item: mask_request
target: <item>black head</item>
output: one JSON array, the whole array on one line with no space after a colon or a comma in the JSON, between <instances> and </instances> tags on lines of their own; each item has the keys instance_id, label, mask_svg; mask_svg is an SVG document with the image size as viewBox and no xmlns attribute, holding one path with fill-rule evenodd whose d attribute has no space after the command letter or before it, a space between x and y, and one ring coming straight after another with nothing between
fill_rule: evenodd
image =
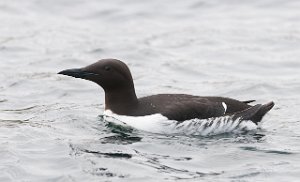
<instances>
[{"instance_id":1,"label":"black head","mask_svg":"<svg viewBox=\"0 0 300 182\"><path fill-rule=\"evenodd\" d=\"M102 59L95 63L90 65L83 68L75 69L70 69L64 70L58 73L59 74L70 76L87 80L92 81L96 83L102 87L105 91L108 91L124 89L134 89L134 87L132 77L129 69L126 65L126 64L116 59Z\"/></svg>"}]
</instances>

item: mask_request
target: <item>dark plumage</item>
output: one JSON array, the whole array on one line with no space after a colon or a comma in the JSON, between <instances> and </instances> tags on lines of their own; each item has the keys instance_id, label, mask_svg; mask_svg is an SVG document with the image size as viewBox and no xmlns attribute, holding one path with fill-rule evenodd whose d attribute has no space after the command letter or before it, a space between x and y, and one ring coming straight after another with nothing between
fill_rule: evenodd
<instances>
[{"instance_id":1,"label":"dark plumage","mask_svg":"<svg viewBox=\"0 0 300 182\"><path fill-rule=\"evenodd\" d=\"M250 120L257 124L267 112L275 105L272 101L264 105L258 104L254 106L248 105L255 100L243 101L239 101L234 99L221 97L205 97L181 94L161 94L144 97L138 99L136 96L134 85L130 71L124 62L114 59L103 59L93 64L83 68L77 69L70 69L59 72L61 74L93 81L102 87L105 92L105 109L120 115L141 116L159 113L172 120L182 121L196 118L203 119L214 117L218 117L227 115L231 115L235 118L239 117L243 120Z\"/></svg>"}]
</instances>

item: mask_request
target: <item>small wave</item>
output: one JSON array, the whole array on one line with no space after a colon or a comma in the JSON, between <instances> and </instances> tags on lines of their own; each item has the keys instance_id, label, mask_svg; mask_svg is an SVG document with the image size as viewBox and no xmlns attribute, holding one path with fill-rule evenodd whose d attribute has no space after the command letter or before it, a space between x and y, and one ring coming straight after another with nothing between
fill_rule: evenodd
<instances>
[{"instance_id":1,"label":"small wave","mask_svg":"<svg viewBox=\"0 0 300 182\"><path fill-rule=\"evenodd\" d=\"M0 99L0 103L5 102L9 101L6 99ZM1 89L1 88L0 87L0 89Z\"/></svg>"},{"instance_id":2,"label":"small wave","mask_svg":"<svg viewBox=\"0 0 300 182\"><path fill-rule=\"evenodd\" d=\"M255 147L246 146L244 147L239 147L242 149L247 151L262 152L272 154L286 155L290 155L295 153L293 153L288 151L275 150L271 150L259 149Z\"/></svg>"},{"instance_id":3,"label":"small wave","mask_svg":"<svg viewBox=\"0 0 300 182\"><path fill-rule=\"evenodd\" d=\"M35 105L33 106L29 106L24 108L14 109L5 109L1 111L13 112L17 112L30 110L35 108L39 106Z\"/></svg>"}]
</instances>

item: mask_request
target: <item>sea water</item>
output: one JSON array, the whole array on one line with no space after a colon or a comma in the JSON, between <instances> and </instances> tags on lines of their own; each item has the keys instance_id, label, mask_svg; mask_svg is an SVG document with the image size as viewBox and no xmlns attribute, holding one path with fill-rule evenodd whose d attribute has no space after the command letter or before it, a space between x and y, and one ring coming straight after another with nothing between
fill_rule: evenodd
<instances>
[{"instance_id":1,"label":"sea water","mask_svg":"<svg viewBox=\"0 0 300 182\"><path fill-rule=\"evenodd\" d=\"M300 0L257 0L247 1L225 0L170 0L160 1L114 0L89 1L79 0L23 0L0 1L0 172L0 181L96 181L225 181L300 181L300 115L298 111L300 106L300 50ZM259 128L253 132L235 133L210 136L162 134L131 128L122 127L105 122L102 116L104 109L104 92L100 87L90 82L55 74L63 69L82 67L104 58L116 58L124 61L131 68L138 97L161 93L181 93L205 96L221 96L244 100L255 99L257 103L275 102L275 107L267 114Z\"/></svg>"}]
</instances>

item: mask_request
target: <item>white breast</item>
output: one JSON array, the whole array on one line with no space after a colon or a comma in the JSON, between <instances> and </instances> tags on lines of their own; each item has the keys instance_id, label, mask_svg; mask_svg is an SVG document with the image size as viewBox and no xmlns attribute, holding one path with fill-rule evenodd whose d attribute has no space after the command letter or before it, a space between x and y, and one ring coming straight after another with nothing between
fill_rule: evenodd
<instances>
[{"instance_id":1,"label":"white breast","mask_svg":"<svg viewBox=\"0 0 300 182\"><path fill-rule=\"evenodd\" d=\"M257 129L257 125L256 125L251 121L240 121L239 119L233 120L228 116L206 119L193 119L180 122L173 120L169 120L164 116L160 114L156 114L144 116L132 116L118 115L114 113L107 109L103 114L106 121L121 125L125 125L141 130L154 133L165 134L191 135L196 135L205 136L214 135L233 132L234 133L239 133L244 131L248 131Z\"/></svg>"}]
</instances>

